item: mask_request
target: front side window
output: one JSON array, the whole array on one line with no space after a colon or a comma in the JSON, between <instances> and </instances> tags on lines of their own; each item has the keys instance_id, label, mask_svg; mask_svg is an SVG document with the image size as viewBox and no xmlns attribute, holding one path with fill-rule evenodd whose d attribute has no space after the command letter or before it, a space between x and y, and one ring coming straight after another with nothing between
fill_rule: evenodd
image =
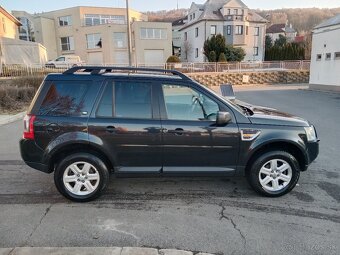
<instances>
[{"instance_id":1,"label":"front side window","mask_svg":"<svg viewBox=\"0 0 340 255\"><path fill-rule=\"evenodd\" d=\"M61 61L65 61L65 57L60 57L58 58L54 61L59 61L57 62Z\"/></svg>"},{"instance_id":2,"label":"front side window","mask_svg":"<svg viewBox=\"0 0 340 255\"><path fill-rule=\"evenodd\" d=\"M97 109L96 116L98 117L111 118L113 115L113 96L112 83L108 83L106 87L101 99L100 103Z\"/></svg>"},{"instance_id":3,"label":"front side window","mask_svg":"<svg viewBox=\"0 0 340 255\"><path fill-rule=\"evenodd\" d=\"M68 26L72 25L72 16L62 16L64 17L59 17L59 26Z\"/></svg>"},{"instance_id":4,"label":"front side window","mask_svg":"<svg viewBox=\"0 0 340 255\"><path fill-rule=\"evenodd\" d=\"M79 116L84 111L85 103L85 95L89 88L89 82L76 82L78 83L61 81L52 83L45 97L39 110L39 115L56 116Z\"/></svg>"},{"instance_id":5,"label":"front side window","mask_svg":"<svg viewBox=\"0 0 340 255\"><path fill-rule=\"evenodd\" d=\"M95 34L88 34L86 35L87 43L87 47L88 49L92 49L101 48L102 47L101 34L97 33Z\"/></svg>"},{"instance_id":6,"label":"front side window","mask_svg":"<svg viewBox=\"0 0 340 255\"><path fill-rule=\"evenodd\" d=\"M115 82L114 87L115 102L114 107L114 116L118 118L125 118L148 119L152 119L152 101L151 84L146 83L130 82Z\"/></svg>"},{"instance_id":7,"label":"front side window","mask_svg":"<svg viewBox=\"0 0 340 255\"><path fill-rule=\"evenodd\" d=\"M60 39L61 43L61 47L62 51L69 51L74 50L74 38L72 37L61 37Z\"/></svg>"},{"instance_id":8,"label":"front side window","mask_svg":"<svg viewBox=\"0 0 340 255\"><path fill-rule=\"evenodd\" d=\"M168 119L173 120L179 120L200 121L207 120L216 121L216 115L219 110L218 104L203 94L191 88L185 86L171 85L163 85L162 88L163 88L164 100L166 108L167 114Z\"/></svg>"}]
</instances>

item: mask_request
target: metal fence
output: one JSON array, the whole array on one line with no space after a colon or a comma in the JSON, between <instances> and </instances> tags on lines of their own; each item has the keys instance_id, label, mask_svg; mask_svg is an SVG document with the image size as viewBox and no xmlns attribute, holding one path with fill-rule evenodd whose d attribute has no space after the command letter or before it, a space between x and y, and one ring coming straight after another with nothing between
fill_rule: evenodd
<instances>
[{"instance_id":1,"label":"metal fence","mask_svg":"<svg viewBox=\"0 0 340 255\"><path fill-rule=\"evenodd\" d=\"M172 63L150 64L137 64L136 67L165 69L171 69L180 71L184 73L214 72L261 72L274 71L297 70L305 70L309 71L310 67L310 61L277 61L275 62L251 62L219 63ZM60 68L55 68L38 66L18 65L2 65L0 72L1 77L35 76L43 76L50 73L60 73L65 71L68 67ZM104 66L118 66L123 67L129 65L123 64L105 64Z\"/></svg>"}]
</instances>

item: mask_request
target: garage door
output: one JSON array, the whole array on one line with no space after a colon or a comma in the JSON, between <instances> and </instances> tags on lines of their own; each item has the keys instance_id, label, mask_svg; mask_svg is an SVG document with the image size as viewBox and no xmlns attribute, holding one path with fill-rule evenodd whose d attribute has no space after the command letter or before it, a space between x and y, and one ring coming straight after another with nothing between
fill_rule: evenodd
<instances>
[{"instance_id":1,"label":"garage door","mask_svg":"<svg viewBox=\"0 0 340 255\"><path fill-rule=\"evenodd\" d=\"M88 54L88 59L87 64L92 65L102 65L103 63L103 53L101 52L91 52L89 53Z\"/></svg>"},{"instance_id":2,"label":"garage door","mask_svg":"<svg viewBox=\"0 0 340 255\"><path fill-rule=\"evenodd\" d=\"M163 64L165 62L164 57L164 50L144 50L145 64L150 64L148 65L155 64Z\"/></svg>"},{"instance_id":3,"label":"garage door","mask_svg":"<svg viewBox=\"0 0 340 255\"><path fill-rule=\"evenodd\" d=\"M129 61L128 56L128 52L126 51L118 51L114 53L114 56L115 64L128 65Z\"/></svg>"}]
</instances>

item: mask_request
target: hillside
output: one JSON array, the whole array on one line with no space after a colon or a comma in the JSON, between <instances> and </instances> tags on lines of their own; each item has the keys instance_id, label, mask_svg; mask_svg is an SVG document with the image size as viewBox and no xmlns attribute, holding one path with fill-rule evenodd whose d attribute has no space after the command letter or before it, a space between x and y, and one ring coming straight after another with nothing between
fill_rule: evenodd
<instances>
[{"instance_id":1,"label":"hillside","mask_svg":"<svg viewBox=\"0 0 340 255\"><path fill-rule=\"evenodd\" d=\"M288 9L266 10L254 10L262 16L269 20L272 23L284 23L288 20L298 32L300 34L304 34L308 33L318 24L327 19L340 13L340 6L339 8L327 9L312 8L296 9ZM183 17L186 15L187 9L180 9L178 10L163 11L153 12L147 12L150 21L158 21L171 22L175 20Z\"/></svg>"}]
</instances>

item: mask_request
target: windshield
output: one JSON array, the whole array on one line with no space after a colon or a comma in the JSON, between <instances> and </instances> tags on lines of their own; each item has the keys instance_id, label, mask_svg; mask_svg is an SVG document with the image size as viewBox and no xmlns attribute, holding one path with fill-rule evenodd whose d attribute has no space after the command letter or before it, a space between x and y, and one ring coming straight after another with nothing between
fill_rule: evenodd
<instances>
[{"instance_id":1,"label":"windshield","mask_svg":"<svg viewBox=\"0 0 340 255\"><path fill-rule=\"evenodd\" d=\"M220 99L227 102L227 103L231 105L237 110L241 113L245 114L246 116L247 114L247 110L245 110L245 109L234 102L220 95L215 91L208 87L202 85L196 82L195 83L197 84L204 87L207 90L211 93L213 94Z\"/></svg>"}]
</instances>

